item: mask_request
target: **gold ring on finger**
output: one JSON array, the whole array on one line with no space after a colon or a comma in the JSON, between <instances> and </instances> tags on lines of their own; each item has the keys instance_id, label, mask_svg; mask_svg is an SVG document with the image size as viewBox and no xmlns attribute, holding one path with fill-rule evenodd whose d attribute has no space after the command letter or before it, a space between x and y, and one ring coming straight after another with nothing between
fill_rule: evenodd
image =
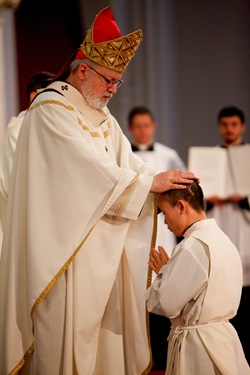
<instances>
[{"instance_id":1,"label":"gold ring on finger","mask_svg":"<svg viewBox=\"0 0 250 375\"><path fill-rule=\"evenodd\" d=\"M175 178L171 178L170 181L171 183L175 184L179 181Z\"/></svg>"}]
</instances>

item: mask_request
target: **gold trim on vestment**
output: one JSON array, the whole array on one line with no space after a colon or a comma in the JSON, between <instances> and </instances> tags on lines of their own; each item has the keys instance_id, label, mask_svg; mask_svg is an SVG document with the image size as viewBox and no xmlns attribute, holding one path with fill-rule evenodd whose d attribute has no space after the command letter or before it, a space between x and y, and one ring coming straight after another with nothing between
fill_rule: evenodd
<instances>
[{"instance_id":1,"label":"gold trim on vestment","mask_svg":"<svg viewBox=\"0 0 250 375\"><path fill-rule=\"evenodd\" d=\"M41 105L52 104L56 104L62 106L68 110L73 111L74 111L74 108L71 106L66 105L63 103L59 101L55 100L45 100L41 101L35 104L28 108L27 112L32 110L40 106Z\"/></svg>"},{"instance_id":2,"label":"gold trim on vestment","mask_svg":"<svg viewBox=\"0 0 250 375\"><path fill-rule=\"evenodd\" d=\"M153 230L151 239L150 252L152 248L155 248L156 244L157 231L158 223L158 218L157 220L158 214L158 199L159 195L158 194L154 194L154 213ZM152 280L152 269L149 268L148 270L147 287L147 288L150 287Z\"/></svg>"},{"instance_id":3,"label":"gold trim on vestment","mask_svg":"<svg viewBox=\"0 0 250 375\"><path fill-rule=\"evenodd\" d=\"M157 219L158 213L158 194L154 194L154 215L153 228L151 240L150 250L150 252L152 248L155 248L156 244L157 229L158 223ZM146 309L146 318L147 334L149 347L150 353L150 360L148 365L141 375L148 375L152 368L153 359L152 358L152 351L150 337L149 315L149 313L147 310L147 306ZM146 288L147 290L150 286L152 281L152 269L148 268L147 284Z\"/></svg>"},{"instance_id":4,"label":"gold trim on vestment","mask_svg":"<svg viewBox=\"0 0 250 375\"><path fill-rule=\"evenodd\" d=\"M93 228L89 231L89 233L88 234L82 242L77 248L73 254L57 274L44 290L37 299L33 306L31 310L31 317L34 312L35 309L41 301L47 294L54 285L55 283L58 279L66 270L76 254L79 250L82 245L87 238ZM18 373L19 371L24 365L32 354L34 350L34 344L33 342L21 360L9 374L10 375L14 375ZM75 110L72 106L68 106L59 101L53 100L44 100L29 107L27 111L30 111L42 105L49 104L56 104L62 106L68 110L73 111Z\"/></svg>"},{"instance_id":5,"label":"gold trim on vestment","mask_svg":"<svg viewBox=\"0 0 250 375\"><path fill-rule=\"evenodd\" d=\"M88 127L82 123L81 119L79 118L77 118L79 124L82 128L84 130L89 132L92 137L99 137L99 138L101 137L99 133L98 132L94 132L90 131ZM103 134L105 138L109 135L110 135L109 129L107 129ZM110 128L110 123L107 124L108 128Z\"/></svg>"},{"instance_id":6,"label":"gold trim on vestment","mask_svg":"<svg viewBox=\"0 0 250 375\"><path fill-rule=\"evenodd\" d=\"M83 130L88 131L91 136L94 137L99 137L100 139L100 134L97 132L91 132L87 126L83 124L81 120L79 119L81 118L78 118L78 122L80 126L81 126Z\"/></svg>"},{"instance_id":7,"label":"gold trim on vestment","mask_svg":"<svg viewBox=\"0 0 250 375\"><path fill-rule=\"evenodd\" d=\"M86 236L76 249L74 252L63 266L51 281L47 286L42 292L36 300L32 308L31 312L31 316L32 316L35 310L44 297L45 298L49 291L50 291L57 281L67 269L69 265L84 243L87 239L94 227L95 226L93 226Z\"/></svg>"},{"instance_id":8,"label":"gold trim on vestment","mask_svg":"<svg viewBox=\"0 0 250 375\"><path fill-rule=\"evenodd\" d=\"M120 196L120 197L114 205L113 210L114 214L118 216L122 216L122 213L130 195L131 195L137 183L139 177L137 174L135 177L124 190L124 191Z\"/></svg>"},{"instance_id":9,"label":"gold trim on vestment","mask_svg":"<svg viewBox=\"0 0 250 375\"><path fill-rule=\"evenodd\" d=\"M59 101L55 100L45 100L35 104L28 108L27 112L37 108L38 107L42 105L50 104L54 104L62 106L66 109L72 111L74 111L74 107L66 105L63 103ZM82 123L81 119L79 118L77 118L79 124L82 128L84 130L88 131L92 137L100 137L100 135L98 132L94 132L90 131L88 127ZM103 133L103 134L105 138L110 135L110 133L108 129ZM110 123L108 123L107 125L109 129L110 127Z\"/></svg>"},{"instance_id":10,"label":"gold trim on vestment","mask_svg":"<svg viewBox=\"0 0 250 375\"><path fill-rule=\"evenodd\" d=\"M46 296L58 280L67 269L69 265L72 261L75 256L79 251L82 246L87 239L94 227L95 226L93 226L85 237L68 260L59 271L47 286L42 292L36 300L31 310L31 318L39 304ZM32 344L28 350L15 368L11 371L9 375L13 375L17 374L19 370L23 367L25 363L34 351L34 343L32 343Z\"/></svg>"},{"instance_id":11,"label":"gold trim on vestment","mask_svg":"<svg viewBox=\"0 0 250 375\"><path fill-rule=\"evenodd\" d=\"M107 124L108 129L106 131L105 130L103 134L105 138L109 136L110 135L110 131L109 130L111 126L109 120Z\"/></svg>"},{"instance_id":12,"label":"gold trim on vestment","mask_svg":"<svg viewBox=\"0 0 250 375\"><path fill-rule=\"evenodd\" d=\"M106 130L103 134L106 139L107 135L108 137L110 133L109 130Z\"/></svg>"},{"instance_id":13,"label":"gold trim on vestment","mask_svg":"<svg viewBox=\"0 0 250 375\"><path fill-rule=\"evenodd\" d=\"M9 374L9 375L13 375L18 374L19 370L20 370L31 355L33 353L34 349L34 343L32 343L32 344L26 352L22 359L21 360L17 365Z\"/></svg>"}]
</instances>

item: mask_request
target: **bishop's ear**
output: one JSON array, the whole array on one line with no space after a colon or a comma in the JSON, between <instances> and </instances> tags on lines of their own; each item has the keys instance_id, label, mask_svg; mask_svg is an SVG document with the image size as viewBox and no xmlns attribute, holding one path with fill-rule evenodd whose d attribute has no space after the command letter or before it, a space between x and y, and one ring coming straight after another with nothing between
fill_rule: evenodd
<instances>
[{"instance_id":1,"label":"bishop's ear","mask_svg":"<svg viewBox=\"0 0 250 375\"><path fill-rule=\"evenodd\" d=\"M87 74L87 72L88 66L84 63L83 63L79 65L78 70L78 75L80 79L84 79Z\"/></svg>"}]
</instances>

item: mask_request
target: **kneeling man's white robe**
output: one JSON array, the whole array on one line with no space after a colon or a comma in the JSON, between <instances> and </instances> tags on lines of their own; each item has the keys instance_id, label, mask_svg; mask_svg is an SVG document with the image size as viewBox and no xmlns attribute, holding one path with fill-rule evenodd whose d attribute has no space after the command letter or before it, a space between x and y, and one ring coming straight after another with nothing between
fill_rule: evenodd
<instances>
[{"instance_id":1,"label":"kneeling man's white robe","mask_svg":"<svg viewBox=\"0 0 250 375\"><path fill-rule=\"evenodd\" d=\"M239 304L242 287L242 267L239 254L235 246L217 225L214 219L206 219L193 224L184 234L184 239L176 246L170 259L166 265L162 267L153 283L147 291L147 304L149 311L170 317L172 325L169 338L166 375L249 375L250 371L237 333L229 320L236 314Z\"/></svg>"}]
</instances>

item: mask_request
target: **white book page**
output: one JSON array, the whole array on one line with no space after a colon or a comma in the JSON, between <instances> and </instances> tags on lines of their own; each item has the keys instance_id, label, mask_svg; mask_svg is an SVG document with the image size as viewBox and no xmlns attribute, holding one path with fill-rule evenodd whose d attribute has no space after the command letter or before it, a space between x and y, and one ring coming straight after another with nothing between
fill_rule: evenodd
<instances>
[{"instance_id":1,"label":"white book page","mask_svg":"<svg viewBox=\"0 0 250 375\"><path fill-rule=\"evenodd\" d=\"M225 149L218 147L190 147L188 154L188 170L194 173L200 180L200 185L203 189L204 197L207 198L215 195L225 199L231 192L228 191L228 184L225 182L228 180L226 174L228 169L227 166L227 153Z\"/></svg>"},{"instance_id":2,"label":"white book page","mask_svg":"<svg viewBox=\"0 0 250 375\"><path fill-rule=\"evenodd\" d=\"M233 146L228 148L229 158L229 163L231 166L232 174L236 191L239 195L245 196L250 194L250 144L245 144L247 145Z\"/></svg>"}]
</instances>

